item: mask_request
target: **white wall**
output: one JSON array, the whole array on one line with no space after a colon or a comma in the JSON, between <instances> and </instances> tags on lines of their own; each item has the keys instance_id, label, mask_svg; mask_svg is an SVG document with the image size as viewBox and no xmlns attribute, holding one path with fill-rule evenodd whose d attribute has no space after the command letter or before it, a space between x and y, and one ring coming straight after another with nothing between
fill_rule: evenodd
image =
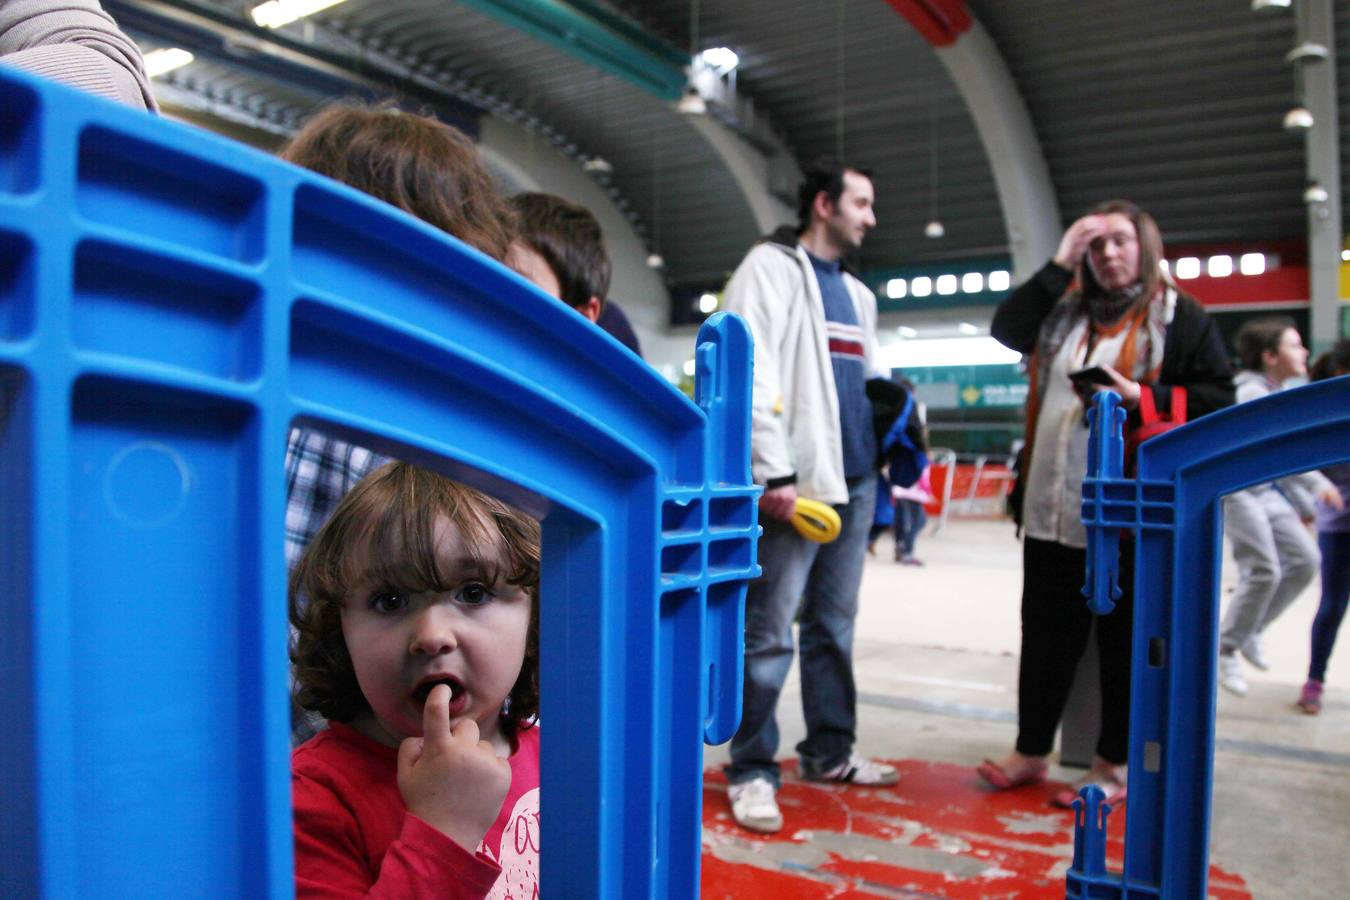
<instances>
[{"instance_id":1,"label":"white wall","mask_svg":"<svg viewBox=\"0 0 1350 900\"><path fill-rule=\"evenodd\" d=\"M673 381L685 361L693 356L694 342L689 334L672 334L670 326L670 298L660 275L646 265L648 251L638 235L604 192L574 161L559 153L548 142L511 123L488 117L482 118L479 149L507 192L542 191L553 193L588 207L601 223L613 269L610 294L620 305L636 331L646 360Z\"/></svg>"}]
</instances>

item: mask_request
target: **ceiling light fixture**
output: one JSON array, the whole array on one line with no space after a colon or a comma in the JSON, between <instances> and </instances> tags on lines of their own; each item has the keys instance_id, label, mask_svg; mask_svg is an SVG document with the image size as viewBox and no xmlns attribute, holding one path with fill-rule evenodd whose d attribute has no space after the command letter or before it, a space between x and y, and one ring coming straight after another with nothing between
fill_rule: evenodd
<instances>
[{"instance_id":1,"label":"ceiling light fixture","mask_svg":"<svg viewBox=\"0 0 1350 900\"><path fill-rule=\"evenodd\" d=\"M1176 260L1175 269L1176 278L1181 279L1191 279L1199 277L1201 273L1201 263L1198 257L1183 257Z\"/></svg>"},{"instance_id":2,"label":"ceiling light fixture","mask_svg":"<svg viewBox=\"0 0 1350 900\"><path fill-rule=\"evenodd\" d=\"M144 59L146 74L153 79L192 62L194 58L193 54L186 50L179 48L163 48L146 53Z\"/></svg>"},{"instance_id":3,"label":"ceiling light fixture","mask_svg":"<svg viewBox=\"0 0 1350 900\"><path fill-rule=\"evenodd\" d=\"M929 165L930 185L929 198L930 214L928 223L924 227L925 238L936 240L945 237L945 228L938 215L938 159L936 106L935 95L930 95L929 109L930 129Z\"/></svg>"},{"instance_id":4,"label":"ceiling light fixture","mask_svg":"<svg viewBox=\"0 0 1350 900\"><path fill-rule=\"evenodd\" d=\"M1315 123L1313 115L1307 108L1301 106L1290 109L1284 116L1283 123L1283 129L1290 132L1305 131L1311 129Z\"/></svg>"},{"instance_id":5,"label":"ceiling light fixture","mask_svg":"<svg viewBox=\"0 0 1350 900\"><path fill-rule=\"evenodd\" d=\"M704 51L699 55L705 65L716 71L719 75L723 75L737 68L739 61L738 53L725 46L710 48Z\"/></svg>"},{"instance_id":6,"label":"ceiling light fixture","mask_svg":"<svg viewBox=\"0 0 1350 900\"><path fill-rule=\"evenodd\" d=\"M709 292L705 292L698 297L697 306L699 312L704 314L709 315L716 311L720 302L718 297L714 294Z\"/></svg>"},{"instance_id":7,"label":"ceiling light fixture","mask_svg":"<svg viewBox=\"0 0 1350 900\"><path fill-rule=\"evenodd\" d=\"M277 28L344 2L344 0L269 0L251 9L251 16L258 26L266 28Z\"/></svg>"},{"instance_id":8,"label":"ceiling light fixture","mask_svg":"<svg viewBox=\"0 0 1350 900\"><path fill-rule=\"evenodd\" d=\"M690 64L687 71L689 80L685 87L683 94L676 104L677 112L688 115L702 115L707 113L707 105L695 82L695 74L699 67L701 59L699 48L699 0L691 0L690 17Z\"/></svg>"},{"instance_id":9,"label":"ceiling light fixture","mask_svg":"<svg viewBox=\"0 0 1350 900\"><path fill-rule=\"evenodd\" d=\"M646 265L650 268L656 270L663 269L665 265L664 258L658 253L654 252L649 254L646 260Z\"/></svg>"},{"instance_id":10,"label":"ceiling light fixture","mask_svg":"<svg viewBox=\"0 0 1350 900\"><path fill-rule=\"evenodd\" d=\"M1290 7L1292 0L1252 0L1251 7L1252 11L1259 12L1271 10L1286 9Z\"/></svg>"},{"instance_id":11,"label":"ceiling light fixture","mask_svg":"<svg viewBox=\"0 0 1350 900\"><path fill-rule=\"evenodd\" d=\"M688 115L702 115L707 113L707 104L696 86L691 84L686 86L684 93L676 105L678 112Z\"/></svg>"},{"instance_id":12,"label":"ceiling light fixture","mask_svg":"<svg viewBox=\"0 0 1350 900\"><path fill-rule=\"evenodd\" d=\"M598 155L585 159L582 165L583 171L589 174L596 175L610 175L614 172L614 167L609 161Z\"/></svg>"},{"instance_id":13,"label":"ceiling light fixture","mask_svg":"<svg viewBox=\"0 0 1350 900\"><path fill-rule=\"evenodd\" d=\"M1330 55L1329 49L1324 45L1311 41L1304 41L1288 52L1285 57L1286 63L1303 62L1318 62L1327 60Z\"/></svg>"},{"instance_id":14,"label":"ceiling light fixture","mask_svg":"<svg viewBox=\"0 0 1350 900\"><path fill-rule=\"evenodd\" d=\"M1325 203L1329 200L1329 195L1326 189L1318 181L1313 181L1308 184L1303 194L1303 201L1309 205Z\"/></svg>"}]
</instances>

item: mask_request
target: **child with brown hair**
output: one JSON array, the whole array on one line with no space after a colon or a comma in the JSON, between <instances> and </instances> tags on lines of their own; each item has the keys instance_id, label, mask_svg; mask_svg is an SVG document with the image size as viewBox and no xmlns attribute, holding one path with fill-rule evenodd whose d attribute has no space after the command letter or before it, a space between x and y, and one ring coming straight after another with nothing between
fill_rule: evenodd
<instances>
[{"instance_id":1,"label":"child with brown hair","mask_svg":"<svg viewBox=\"0 0 1350 900\"><path fill-rule=\"evenodd\" d=\"M409 464L394 461L366 477L345 497L298 562L290 581L290 617L295 633L291 648L297 704L327 717L331 726L292 751L296 896L442 897L537 896L539 866L538 603L540 532L535 520L480 492Z\"/></svg>"},{"instance_id":2,"label":"child with brown hair","mask_svg":"<svg viewBox=\"0 0 1350 900\"><path fill-rule=\"evenodd\" d=\"M495 188L487 168L471 139L455 128L428 116L401 111L392 106L342 102L330 105L312 117L279 154L282 159L341 182L405 211L499 261L505 259L514 237L514 213ZM291 567L342 497L362 477L387 462L389 458L311 427L291 428L286 453L287 506L285 524L287 564ZM297 733L306 737L315 723L301 723Z\"/></svg>"}]
</instances>

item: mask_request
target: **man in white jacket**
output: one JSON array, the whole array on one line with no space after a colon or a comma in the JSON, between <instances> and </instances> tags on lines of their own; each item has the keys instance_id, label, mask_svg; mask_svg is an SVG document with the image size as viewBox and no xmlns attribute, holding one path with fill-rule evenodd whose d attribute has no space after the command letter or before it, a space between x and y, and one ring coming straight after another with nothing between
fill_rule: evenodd
<instances>
[{"instance_id":1,"label":"man in white jacket","mask_svg":"<svg viewBox=\"0 0 1350 900\"><path fill-rule=\"evenodd\" d=\"M809 171L800 192L798 229L784 228L754 247L734 273L724 293L725 308L744 317L755 339L752 438L752 475L766 490L760 502L762 576L750 585L747 600L743 715L726 770L735 821L747 829L771 834L784 825L775 797L779 786L777 704L793 655L792 618L799 612L801 688L807 735L797 747L804 779L871 785L894 784L899 778L894 767L855 755L856 695L852 664L853 632L866 543L875 500L876 443L865 381L889 374L880 369L875 333L876 303L872 292L840 262L875 224L873 183L867 171L824 160ZM843 526L836 541L818 545L799 536L789 523L798 496L835 505Z\"/></svg>"}]
</instances>

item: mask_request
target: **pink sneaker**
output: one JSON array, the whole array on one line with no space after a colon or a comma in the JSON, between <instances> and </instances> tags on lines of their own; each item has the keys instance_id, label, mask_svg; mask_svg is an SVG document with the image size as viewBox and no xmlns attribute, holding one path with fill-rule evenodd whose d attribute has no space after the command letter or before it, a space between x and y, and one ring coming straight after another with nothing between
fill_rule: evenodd
<instances>
[{"instance_id":1,"label":"pink sneaker","mask_svg":"<svg viewBox=\"0 0 1350 900\"><path fill-rule=\"evenodd\" d=\"M1301 690L1297 705L1305 714L1316 715L1320 712L1322 705L1323 682L1310 679L1305 684Z\"/></svg>"}]
</instances>

